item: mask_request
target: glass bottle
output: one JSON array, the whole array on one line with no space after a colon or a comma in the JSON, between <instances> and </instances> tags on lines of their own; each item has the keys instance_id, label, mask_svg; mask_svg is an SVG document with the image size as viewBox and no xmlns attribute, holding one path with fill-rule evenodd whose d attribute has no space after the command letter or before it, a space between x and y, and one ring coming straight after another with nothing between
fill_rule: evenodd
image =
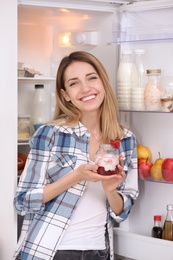
<instances>
[{"instance_id":1,"label":"glass bottle","mask_svg":"<svg viewBox=\"0 0 173 260\"><path fill-rule=\"evenodd\" d=\"M112 145L108 144L101 144L99 145L99 149L97 152L95 156L95 162L98 166L98 168L97 173L101 175L111 175L116 174L116 170L117 171L116 167L119 163L119 155L118 150L113 147Z\"/></svg>"},{"instance_id":2,"label":"glass bottle","mask_svg":"<svg viewBox=\"0 0 173 260\"><path fill-rule=\"evenodd\" d=\"M161 110L161 103L160 99L162 94L162 90L160 84L161 70L159 69L155 69L157 70L147 70L148 81L147 82L146 87L145 85L144 96L145 108L146 110L157 111Z\"/></svg>"},{"instance_id":3,"label":"glass bottle","mask_svg":"<svg viewBox=\"0 0 173 260\"><path fill-rule=\"evenodd\" d=\"M162 239L173 241L173 205L167 205L167 213L163 228L162 235Z\"/></svg>"},{"instance_id":4,"label":"glass bottle","mask_svg":"<svg viewBox=\"0 0 173 260\"><path fill-rule=\"evenodd\" d=\"M37 130L41 125L45 124L48 120L48 116L47 116L49 111L48 110L48 104L47 95L45 91L44 86L43 84L36 84L35 86L35 90L33 95L32 108L32 115L31 119L35 130Z\"/></svg>"},{"instance_id":5,"label":"glass bottle","mask_svg":"<svg viewBox=\"0 0 173 260\"><path fill-rule=\"evenodd\" d=\"M152 229L152 237L159 238L161 239L162 237L162 231L161 216L159 215L155 215L154 218L154 225Z\"/></svg>"}]
</instances>

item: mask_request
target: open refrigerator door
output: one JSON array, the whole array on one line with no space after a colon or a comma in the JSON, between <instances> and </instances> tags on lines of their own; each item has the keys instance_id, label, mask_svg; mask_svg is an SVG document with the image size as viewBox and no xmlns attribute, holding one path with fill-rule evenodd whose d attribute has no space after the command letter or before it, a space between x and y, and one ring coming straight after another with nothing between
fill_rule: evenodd
<instances>
[{"instance_id":1,"label":"open refrigerator door","mask_svg":"<svg viewBox=\"0 0 173 260\"><path fill-rule=\"evenodd\" d=\"M147 2L143 1L142 3L138 3L131 5L120 6L120 31L114 30L114 42L120 45L120 53L124 50L129 49L133 52L137 49L145 49L145 59L146 69L161 69L162 74L162 78L166 78L171 79L173 75L173 64L172 60L173 46L172 42L173 38L173 19L172 15L173 11L173 5L172 1L152 1ZM122 259L138 259L142 260L159 259L172 259L173 251L172 241L167 241L162 239L152 238L151 232L153 225L153 215L161 215L163 225L166 215L166 205L173 204L173 191L172 187L173 183L162 180L156 181L150 178L146 180L139 180L139 197L128 219L119 225L121 226L114 229L115 240L114 240L115 252L119 255L123 256ZM172 113L161 111L137 111L133 110L129 111L121 111L123 118L128 118L130 128L136 135L138 142L150 148L152 155L152 164L158 157L160 151L162 158L172 158L173 154L173 141L171 137L171 130L173 126ZM117 259L121 259L119 256Z\"/></svg>"}]
</instances>

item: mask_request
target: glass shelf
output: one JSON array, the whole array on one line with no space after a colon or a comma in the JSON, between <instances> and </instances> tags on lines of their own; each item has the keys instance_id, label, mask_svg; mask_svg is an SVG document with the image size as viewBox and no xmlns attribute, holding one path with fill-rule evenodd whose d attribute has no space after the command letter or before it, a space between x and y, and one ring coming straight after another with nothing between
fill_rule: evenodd
<instances>
[{"instance_id":1,"label":"glass shelf","mask_svg":"<svg viewBox=\"0 0 173 260\"><path fill-rule=\"evenodd\" d=\"M161 114L159 113L168 114L173 114L173 112L158 111L153 111L141 110L143 111L139 110L124 110L120 109L119 112L131 112L144 113L157 113Z\"/></svg>"},{"instance_id":2,"label":"glass shelf","mask_svg":"<svg viewBox=\"0 0 173 260\"><path fill-rule=\"evenodd\" d=\"M151 179L153 178L143 179L138 178L138 180L143 182L143 181L147 182L146 181L148 182L157 183L169 184L173 184L173 182L167 182L163 180L157 180L159 181L155 180Z\"/></svg>"},{"instance_id":3,"label":"glass shelf","mask_svg":"<svg viewBox=\"0 0 173 260\"><path fill-rule=\"evenodd\" d=\"M132 28L128 29L128 28L123 31L113 31L113 43L121 44L126 43L149 43L162 42L173 41L173 25L169 27L159 28L152 28L146 27L148 28L143 28L143 30L142 32L138 31L140 29L136 28ZM158 33L156 32L157 30L158 32ZM144 32L146 31L147 33Z\"/></svg>"}]
</instances>

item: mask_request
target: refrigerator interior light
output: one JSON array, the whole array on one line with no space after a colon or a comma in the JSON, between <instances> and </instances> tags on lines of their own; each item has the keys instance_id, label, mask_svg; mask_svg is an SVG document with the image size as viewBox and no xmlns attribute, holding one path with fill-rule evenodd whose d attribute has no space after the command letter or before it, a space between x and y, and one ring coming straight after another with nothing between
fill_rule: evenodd
<instances>
[{"instance_id":1,"label":"refrigerator interior light","mask_svg":"<svg viewBox=\"0 0 173 260\"><path fill-rule=\"evenodd\" d=\"M68 33L60 33L59 37L58 42L60 46L67 47L71 46L70 37L71 39L71 33L67 32Z\"/></svg>"}]
</instances>

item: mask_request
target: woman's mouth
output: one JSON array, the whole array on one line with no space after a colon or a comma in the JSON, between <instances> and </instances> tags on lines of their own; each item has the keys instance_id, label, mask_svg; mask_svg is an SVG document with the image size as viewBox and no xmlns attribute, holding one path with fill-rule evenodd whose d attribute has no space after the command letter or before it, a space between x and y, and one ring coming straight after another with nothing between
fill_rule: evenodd
<instances>
[{"instance_id":1,"label":"woman's mouth","mask_svg":"<svg viewBox=\"0 0 173 260\"><path fill-rule=\"evenodd\" d=\"M95 93L94 95L92 95L85 97L81 98L81 101L85 101L83 102L88 101L94 99L96 97Z\"/></svg>"}]
</instances>

